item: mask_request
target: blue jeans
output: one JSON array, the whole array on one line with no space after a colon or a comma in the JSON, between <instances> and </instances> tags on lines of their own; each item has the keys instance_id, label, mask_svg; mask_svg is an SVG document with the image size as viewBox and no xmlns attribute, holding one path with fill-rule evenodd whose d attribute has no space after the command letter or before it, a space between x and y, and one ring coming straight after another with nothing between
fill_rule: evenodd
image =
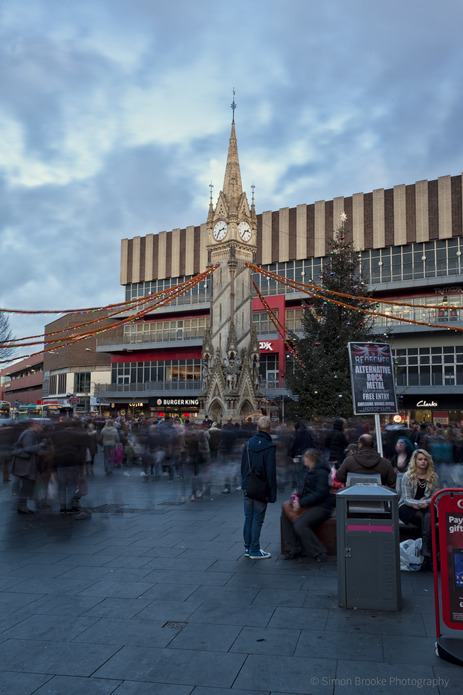
<instances>
[{"instance_id":1,"label":"blue jeans","mask_svg":"<svg viewBox=\"0 0 463 695\"><path fill-rule=\"evenodd\" d=\"M245 518L243 531L244 543L245 547L249 548L251 553L260 551L260 536L261 530L264 520L267 507L267 503L251 499L243 495L244 505L244 512Z\"/></svg>"}]
</instances>

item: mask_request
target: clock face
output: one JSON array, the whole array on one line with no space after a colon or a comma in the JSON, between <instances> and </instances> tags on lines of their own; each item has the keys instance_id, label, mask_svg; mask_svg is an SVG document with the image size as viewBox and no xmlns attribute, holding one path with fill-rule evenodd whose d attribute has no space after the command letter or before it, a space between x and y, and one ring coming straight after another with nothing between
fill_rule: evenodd
<instances>
[{"instance_id":1,"label":"clock face","mask_svg":"<svg viewBox=\"0 0 463 695\"><path fill-rule=\"evenodd\" d=\"M248 222L244 221L240 221L238 229L240 238L244 241L247 242L250 240L252 235L251 228Z\"/></svg>"},{"instance_id":2,"label":"clock face","mask_svg":"<svg viewBox=\"0 0 463 695\"><path fill-rule=\"evenodd\" d=\"M213 235L215 240L220 241L224 239L227 233L227 224L224 220L219 220L214 226L213 231Z\"/></svg>"}]
</instances>

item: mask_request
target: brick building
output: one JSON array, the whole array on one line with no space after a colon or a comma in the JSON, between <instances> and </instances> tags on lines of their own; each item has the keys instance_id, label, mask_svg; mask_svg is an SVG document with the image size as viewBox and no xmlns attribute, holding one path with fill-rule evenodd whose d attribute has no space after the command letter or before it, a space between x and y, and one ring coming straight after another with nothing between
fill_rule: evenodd
<instances>
[{"instance_id":1,"label":"brick building","mask_svg":"<svg viewBox=\"0 0 463 695\"><path fill-rule=\"evenodd\" d=\"M85 328L73 328L77 324L82 323L85 319L84 314L67 314L45 326L45 348L48 340L54 337L52 333L59 331L59 338L64 342L64 346L43 354L43 402L53 405L58 409L71 408L77 414L82 413L99 412L109 414L111 405L100 395L99 386L110 383L110 356L96 351L96 337L92 336L81 342L65 344L71 333L81 333ZM103 318L99 326L109 325L112 320L105 318L107 311L91 312L91 320Z\"/></svg>"},{"instance_id":2,"label":"brick building","mask_svg":"<svg viewBox=\"0 0 463 695\"><path fill-rule=\"evenodd\" d=\"M25 358L12 365L6 367L0 371L0 400L8 401L15 411L22 405L35 405L41 403L42 395L43 369L43 355L39 354L31 357Z\"/></svg>"}]
</instances>

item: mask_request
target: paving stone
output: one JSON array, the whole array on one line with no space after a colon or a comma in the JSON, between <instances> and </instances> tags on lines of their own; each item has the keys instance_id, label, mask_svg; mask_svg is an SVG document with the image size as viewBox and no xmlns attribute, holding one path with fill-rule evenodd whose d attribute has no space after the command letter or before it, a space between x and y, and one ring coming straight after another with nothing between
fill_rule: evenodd
<instances>
[{"instance_id":1,"label":"paving stone","mask_svg":"<svg viewBox=\"0 0 463 695\"><path fill-rule=\"evenodd\" d=\"M36 693L39 687L50 680L51 676L35 673L19 673L16 671L2 671L0 673L0 693L7 695L28 695L32 693Z\"/></svg>"},{"instance_id":2,"label":"paving stone","mask_svg":"<svg viewBox=\"0 0 463 695\"><path fill-rule=\"evenodd\" d=\"M102 581L98 581L79 592L79 595L86 596L116 597L123 598L137 598L141 596L152 587L153 582L135 581L117 581L109 578Z\"/></svg>"},{"instance_id":3,"label":"paving stone","mask_svg":"<svg viewBox=\"0 0 463 695\"><path fill-rule=\"evenodd\" d=\"M245 627L241 631L230 650L231 652L235 652L251 654L259 654L290 655L294 654L300 637L301 631L297 629L286 629ZM311 654L309 656L318 656Z\"/></svg>"},{"instance_id":4,"label":"paving stone","mask_svg":"<svg viewBox=\"0 0 463 695\"><path fill-rule=\"evenodd\" d=\"M327 619L328 615L328 611L323 609L296 608L290 607L282 607L278 606L275 609L268 626L278 628L286 628L289 626L294 629L304 629L311 625L315 625L320 629L325 629Z\"/></svg>"},{"instance_id":5,"label":"paving stone","mask_svg":"<svg viewBox=\"0 0 463 695\"><path fill-rule=\"evenodd\" d=\"M197 623L189 623L177 634L169 644L169 648L180 649L188 649L204 651L208 651L225 652L229 651L235 640L240 633L241 627L237 626Z\"/></svg>"},{"instance_id":6,"label":"paving stone","mask_svg":"<svg viewBox=\"0 0 463 695\"><path fill-rule=\"evenodd\" d=\"M277 691L302 695L325 695L328 691L323 679L333 679L336 672L336 665L335 660L330 658L322 659L305 658L269 655L249 655L234 684L238 688L245 690Z\"/></svg>"},{"instance_id":7,"label":"paving stone","mask_svg":"<svg viewBox=\"0 0 463 695\"><path fill-rule=\"evenodd\" d=\"M93 617L101 617L124 618L129 619L135 616L149 604L149 600L133 598L111 598L102 599L95 605L87 610L84 614Z\"/></svg>"},{"instance_id":8,"label":"paving stone","mask_svg":"<svg viewBox=\"0 0 463 695\"><path fill-rule=\"evenodd\" d=\"M255 602L255 599L258 594L258 590L254 588L249 589L227 586L202 586L197 588L195 592L191 595L190 600L201 602L219 602L235 606L249 606Z\"/></svg>"},{"instance_id":9,"label":"paving stone","mask_svg":"<svg viewBox=\"0 0 463 695\"><path fill-rule=\"evenodd\" d=\"M295 651L295 655L300 657L325 658L327 654L335 654L337 659L348 659L366 661L380 661L384 660L383 649L383 643L380 635L365 632L361 630L349 633L326 630L318 630L316 624L313 624L313 629L301 629L300 638Z\"/></svg>"},{"instance_id":10,"label":"paving stone","mask_svg":"<svg viewBox=\"0 0 463 695\"><path fill-rule=\"evenodd\" d=\"M192 599L187 602L181 601L153 600L147 607L142 609L136 616L140 619L171 621L188 621L201 603Z\"/></svg>"},{"instance_id":11,"label":"paving stone","mask_svg":"<svg viewBox=\"0 0 463 695\"><path fill-rule=\"evenodd\" d=\"M400 693L400 695L439 695L438 686L431 684L435 677L431 667L408 665L387 664L380 662L370 662L364 661L350 662L339 660L336 675L335 695L371 695L372 691L376 695L391 695L391 693ZM448 691L447 695L457 695L457 691Z\"/></svg>"},{"instance_id":12,"label":"paving stone","mask_svg":"<svg viewBox=\"0 0 463 695\"><path fill-rule=\"evenodd\" d=\"M91 678L63 676L54 676L44 685L34 692L35 695L110 695L116 691L121 681L110 680Z\"/></svg>"},{"instance_id":13,"label":"paving stone","mask_svg":"<svg viewBox=\"0 0 463 695\"><path fill-rule=\"evenodd\" d=\"M195 650L157 649L151 649L138 647L125 647L110 659L93 675L97 677L147 681L154 683L165 683L189 685L201 685L227 687L231 689L246 657L236 654L223 654L216 652L203 652Z\"/></svg>"},{"instance_id":14,"label":"paving stone","mask_svg":"<svg viewBox=\"0 0 463 695\"><path fill-rule=\"evenodd\" d=\"M232 579L232 573L206 572L199 572L197 571L187 572L167 570L155 570L152 577L153 581L157 583L180 584L184 583L191 584L192 582L205 585L223 586Z\"/></svg>"},{"instance_id":15,"label":"paving stone","mask_svg":"<svg viewBox=\"0 0 463 695\"><path fill-rule=\"evenodd\" d=\"M298 607L303 606L308 592L298 589L291 590L279 588L275 589L271 588L260 589L253 601L253 605L285 606Z\"/></svg>"},{"instance_id":16,"label":"paving stone","mask_svg":"<svg viewBox=\"0 0 463 695\"><path fill-rule=\"evenodd\" d=\"M88 628L75 637L75 641L90 644L127 645L153 647L163 647L170 643L181 630L181 627L164 627L166 620L150 620L134 618L129 619L100 618Z\"/></svg>"},{"instance_id":17,"label":"paving stone","mask_svg":"<svg viewBox=\"0 0 463 695\"><path fill-rule=\"evenodd\" d=\"M126 680L120 685L114 693L114 695L191 695L194 689L188 685L173 685L156 683L155 693L153 690L153 683L129 681ZM233 693L233 695L240 695L240 693ZM229 695L230 695L230 691L226 691ZM248 693L245 695L253 695Z\"/></svg>"},{"instance_id":18,"label":"paving stone","mask_svg":"<svg viewBox=\"0 0 463 695\"><path fill-rule=\"evenodd\" d=\"M65 580L60 578L48 579L39 576L26 579L18 582L15 587L11 588L10 591L26 593L61 595L75 595L92 585L94 582L90 579L79 579L69 578Z\"/></svg>"},{"instance_id":19,"label":"paving stone","mask_svg":"<svg viewBox=\"0 0 463 695\"><path fill-rule=\"evenodd\" d=\"M189 584L156 584L142 594L142 599L156 600L173 601L181 600L183 601L193 597L200 585ZM214 587L209 587L206 589L213 588Z\"/></svg>"},{"instance_id":20,"label":"paving stone","mask_svg":"<svg viewBox=\"0 0 463 695\"><path fill-rule=\"evenodd\" d=\"M19 672L31 672L55 675L89 676L110 658L118 649L105 645L94 645L90 651L86 644L40 641L30 639L26 640L10 639L2 643L0 653L0 671L13 668Z\"/></svg>"},{"instance_id":21,"label":"paving stone","mask_svg":"<svg viewBox=\"0 0 463 695\"><path fill-rule=\"evenodd\" d=\"M267 626L274 611L273 607L261 606L239 606L227 604L219 601L210 601L201 605L190 617L189 621L194 622L230 625L249 626Z\"/></svg>"},{"instance_id":22,"label":"paving stone","mask_svg":"<svg viewBox=\"0 0 463 695\"><path fill-rule=\"evenodd\" d=\"M424 623L420 614L415 614L413 622L408 615L401 612L389 611L391 612L380 611L345 609L329 610L328 619L326 625L326 630L343 631L351 631L355 627L359 627L366 632L371 633L402 634L413 636L425 636L426 634Z\"/></svg>"},{"instance_id":23,"label":"paving stone","mask_svg":"<svg viewBox=\"0 0 463 695\"><path fill-rule=\"evenodd\" d=\"M53 641L69 641L95 623L96 618L76 617L69 617L64 621L62 615L45 615L34 615L24 619L19 623L2 633L2 637L20 639L26 639Z\"/></svg>"}]
</instances>

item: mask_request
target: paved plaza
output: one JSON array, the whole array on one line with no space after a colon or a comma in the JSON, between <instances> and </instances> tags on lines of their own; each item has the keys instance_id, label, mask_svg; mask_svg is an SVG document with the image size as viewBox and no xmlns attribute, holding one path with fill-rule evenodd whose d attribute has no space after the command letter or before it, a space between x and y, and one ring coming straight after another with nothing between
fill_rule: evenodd
<instances>
[{"instance_id":1,"label":"paved plaza","mask_svg":"<svg viewBox=\"0 0 463 695\"><path fill-rule=\"evenodd\" d=\"M211 498L180 504L181 484L144 478L137 467L105 477L100 454L94 478L89 478L89 494L82 505L92 511L89 520L60 517L57 508L29 516L17 515L11 482L0 489L0 693L8 695L332 695L409 693L453 695L463 692L463 668L445 662L434 654L435 628L432 572L401 573L403 608L400 612L346 609L338 607L336 559L332 557L322 566L309 560L286 562L280 554L279 523L280 504L270 505L262 534L262 547L273 554L270 560L251 561L243 556L241 492L234 490L229 495L213 489Z\"/></svg>"}]
</instances>

